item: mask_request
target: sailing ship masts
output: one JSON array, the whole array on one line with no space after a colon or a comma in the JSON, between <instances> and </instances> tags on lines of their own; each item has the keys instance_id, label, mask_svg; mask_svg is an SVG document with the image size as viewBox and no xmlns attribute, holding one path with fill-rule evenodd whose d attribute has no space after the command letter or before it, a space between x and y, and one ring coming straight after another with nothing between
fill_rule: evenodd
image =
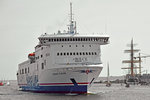
<instances>
[{"instance_id":1,"label":"sailing ship masts","mask_svg":"<svg viewBox=\"0 0 150 100\"><path fill-rule=\"evenodd\" d=\"M133 53L133 40L132 38L131 45L131 76L133 76L133 66L134 68L133 58L134 54Z\"/></svg>"},{"instance_id":2,"label":"sailing ship masts","mask_svg":"<svg viewBox=\"0 0 150 100\"><path fill-rule=\"evenodd\" d=\"M141 76L141 56L139 52L139 73Z\"/></svg>"},{"instance_id":3,"label":"sailing ship masts","mask_svg":"<svg viewBox=\"0 0 150 100\"><path fill-rule=\"evenodd\" d=\"M109 63L107 63L107 82L110 83L109 78Z\"/></svg>"},{"instance_id":4,"label":"sailing ship masts","mask_svg":"<svg viewBox=\"0 0 150 100\"><path fill-rule=\"evenodd\" d=\"M131 40L131 44L127 45L130 46L130 50L126 50L123 52L128 53L130 53L130 60L123 60L122 63L129 63L130 65L130 67L122 68L123 69L130 69L131 73L131 76L134 76L134 69L136 69L140 67L139 65L139 67L135 67L134 65L135 63L139 63L142 61L140 60L135 60L134 53L139 52L137 51L141 51L138 49L134 49L134 46L137 44L133 44L133 39Z\"/></svg>"}]
</instances>

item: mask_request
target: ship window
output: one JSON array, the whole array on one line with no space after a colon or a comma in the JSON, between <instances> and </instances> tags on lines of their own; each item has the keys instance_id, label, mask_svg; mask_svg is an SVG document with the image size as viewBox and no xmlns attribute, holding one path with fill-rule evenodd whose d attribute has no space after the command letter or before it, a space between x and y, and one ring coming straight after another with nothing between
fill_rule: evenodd
<instances>
[{"instance_id":1,"label":"ship window","mask_svg":"<svg viewBox=\"0 0 150 100\"><path fill-rule=\"evenodd\" d=\"M44 68L44 63L41 63L41 66L43 70Z\"/></svg>"},{"instance_id":2,"label":"ship window","mask_svg":"<svg viewBox=\"0 0 150 100\"><path fill-rule=\"evenodd\" d=\"M69 40L72 41L72 38Z\"/></svg>"},{"instance_id":3,"label":"ship window","mask_svg":"<svg viewBox=\"0 0 150 100\"><path fill-rule=\"evenodd\" d=\"M59 56L59 53L57 53L57 56Z\"/></svg>"},{"instance_id":4,"label":"ship window","mask_svg":"<svg viewBox=\"0 0 150 100\"><path fill-rule=\"evenodd\" d=\"M73 38L73 41L75 41L75 38Z\"/></svg>"},{"instance_id":5,"label":"ship window","mask_svg":"<svg viewBox=\"0 0 150 100\"><path fill-rule=\"evenodd\" d=\"M41 59L43 56L44 55L41 55Z\"/></svg>"},{"instance_id":6,"label":"ship window","mask_svg":"<svg viewBox=\"0 0 150 100\"><path fill-rule=\"evenodd\" d=\"M67 54L68 55L69 55L68 51Z\"/></svg>"},{"instance_id":7,"label":"ship window","mask_svg":"<svg viewBox=\"0 0 150 100\"><path fill-rule=\"evenodd\" d=\"M94 55L94 52L92 52L92 55Z\"/></svg>"},{"instance_id":8,"label":"ship window","mask_svg":"<svg viewBox=\"0 0 150 100\"><path fill-rule=\"evenodd\" d=\"M96 55L97 55L96 51L95 54Z\"/></svg>"},{"instance_id":9,"label":"ship window","mask_svg":"<svg viewBox=\"0 0 150 100\"><path fill-rule=\"evenodd\" d=\"M82 55L81 51L80 54L81 55Z\"/></svg>"},{"instance_id":10,"label":"ship window","mask_svg":"<svg viewBox=\"0 0 150 100\"><path fill-rule=\"evenodd\" d=\"M63 48L63 45L62 46Z\"/></svg>"},{"instance_id":11,"label":"ship window","mask_svg":"<svg viewBox=\"0 0 150 100\"><path fill-rule=\"evenodd\" d=\"M74 41L77 41L77 37L76 40Z\"/></svg>"},{"instance_id":12,"label":"ship window","mask_svg":"<svg viewBox=\"0 0 150 100\"><path fill-rule=\"evenodd\" d=\"M76 46L77 48L77 45Z\"/></svg>"},{"instance_id":13,"label":"ship window","mask_svg":"<svg viewBox=\"0 0 150 100\"><path fill-rule=\"evenodd\" d=\"M75 52L72 54L75 55Z\"/></svg>"},{"instance_id":14,"label":"ship window","mask_svg":"<svg viewBox=\"0 0 150 100\"><path fill-rule=\"evenodd\" d=\"M25 68L25 75L27 72L27 68Z\"/></svg>"},{"instance_id":15,"label":"ship window","mask_svg":"<svg viewBox=\"0 0 150 100\"><path fill-rule=\"evenodd\" d=\"M28 74L29 72L29 66L28 68Z\"/></svg>"},{"instance_id":16,"label":"ship window","mask_svg":"<svg viewBox=\"0 0 150 100\"><path fill-rule=\"evenodd\" d=\"M66 41L67 41L66 37L65 40Z\"/></svg>"},{"instance_id":17,"label":"ship window","mask_svg":"<svg viewBox=\"0 0 150 100\"><path fill-rule=\"evenodd\" d=\"M78 55L78 52L75 54Z\"/></svg>"},{"instance_id":18,"label":"ship window","mask_svg":"<svg viewBox=\"0 0 150 100\"><path fill-rule=\"evenodd\" d=\"M108 37L107 40L108 42Z\"/></svg>"},{"instance_id":19,"label":"ship window","mask_svg":"<svg viewBox=\"0 0 150 100\"><path fill-rule=\"evenodd\" d=\"M87 55L88 55L87 51L86 54Z\"/></svg>"},{"instance_id":20,"label":"ship window","mask_svg":"<svg viewBox=\"0 0 150 100\"><path fill-rule=\"evenodd\" d=\"M68 46L71 47L71 45Z\"/></svg>"},{"instance_id":21,"label":"ship window","mask_svg":"<svg viewBox=\"0 0 150 100\"><path fill-rule=\"evenodd\" d=\"M88 46L91 47L91 45Z\"/></svg>"},{"instance_id":22,"label":"ship window","mask_svg":"<svg viewBox=\"0 0 150 100\"><path fill-rule=\"evenodd\" d=\"M62 56L62 53L59 54Z\"/></svg>"},{"instance_id":23,"label":"ship window","mask_svg":"<svg viewBox=\"0 0 150 100\"><path fill-rule=\"evenodd\" d=\"M59 41L61 41L60 37L58 40Z\"/></svg>"},{"instance_id":24,"label":"ship window","mask_svg":"<svg viewBox=\"0 0 150 100\"><path fill-rule=\"evenodd\" d=\"M72 55L72 52L70 52L70 55Z\"/></svg>"},{"instance_id":25,"label":"ship window","mask_svg":"<svg viewBox=\"0 0 150 100\"><path fill-rule=\"evenodd\" d=\"M98 41L98 38L96 38L96 41Z\"/></svg>"},{"instance_id":26,"label":"ship window","mask_svg":"<svg viewBox=\"0 0 150 100\"><path fill-rule=\"evenodd\" d=\"M66 53L63 54L66 55Z\"/></svg>"},{"instance_id":27,"label":"ship window","mask_svg":"<svg viewBox=\"0 0 150 100\"><path fill-rule=\"evenodd\" d=\"M97 41L99 41L99 38L97 38Z\"/></svg>"},{"instance_id":28,"label":"ship window","mask_svg":"<svg viewBox=\"0 0 150 100\"><path fill-rule=\"evenodd\" d=\"M81 46L84 47L84 45Z\"/></svg>"},{"instance_id":29,"label":"ship window","mask_svg":"<svg viewBox=\"0 0 150 100\"><path fill-rule=\"evenodd\" d=\"M64 38L62 38L62 41L64 41Z\"/></svg>"},{"instance_id":30,"label":"ship window","mask_svg":"<svg viewBox=\"0 0 150 100\"><path fill-rule=\"evenodd\" d=\"M83 54L84 55L85 55L84 51Z\"/></svg>"},{"instance_id":31,"label":"ship window","mask_svg":"<svg viewBox=\"0 0 150 100\"><path fill-rule=\"evenodd\" d=\"M90 55L91 55L90 51L89 54Z\"/></svg>"}]
</instances>

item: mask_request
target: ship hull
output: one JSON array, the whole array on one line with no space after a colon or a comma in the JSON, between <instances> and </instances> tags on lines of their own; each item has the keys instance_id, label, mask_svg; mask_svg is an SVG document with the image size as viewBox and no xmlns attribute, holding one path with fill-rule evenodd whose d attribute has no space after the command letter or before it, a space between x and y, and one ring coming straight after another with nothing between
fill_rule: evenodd
<instances>
[{"instance_id":1,"label":"ship hull","mask_svg":"<svg viewBox=\"0 0 150 100\"><path fill-rule=\"evenodd\" d=\"M77 67L61 68L57 68L46 70L36 75L29 76L27 75L25 76L26 82L24 83L19 82L20 89L21 87L23 91L30 91L44 93L74 93L83 94L88 92L88 88L91 87L91 86L93 82L99 75L102 69L102 66L93 67L89 66L85 67Z\"/></svg>"}]
</instances>

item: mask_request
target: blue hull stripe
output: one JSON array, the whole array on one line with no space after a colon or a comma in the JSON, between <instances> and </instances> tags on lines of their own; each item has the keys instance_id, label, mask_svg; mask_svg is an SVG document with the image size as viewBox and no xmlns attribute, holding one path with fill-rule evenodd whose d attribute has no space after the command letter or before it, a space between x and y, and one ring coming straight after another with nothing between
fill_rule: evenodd
<instances>
[{"instance_id":1,"label":"blue hull stripe","mask_svg":"<svg viewBox=\"0 0 150 100\"><path fill-rule=\"evenodd\" d=\"M76 86L31 86L33 87L29 86L21 86L22 90L25 91L41 92L46 93L87 93L87 85L78 85Z\"/></svg>"}]
</instances>

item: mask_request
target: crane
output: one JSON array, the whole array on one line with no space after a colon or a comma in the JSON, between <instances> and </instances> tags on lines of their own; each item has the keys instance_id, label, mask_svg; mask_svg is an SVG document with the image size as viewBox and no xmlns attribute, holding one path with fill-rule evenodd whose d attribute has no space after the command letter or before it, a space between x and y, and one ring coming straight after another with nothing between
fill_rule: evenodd
<instances>
[{"instance_id":1,"label":"crane","mask_svg":"<svg viewBox=\"0 0 150 100\"><path fill-rule=\"evenodd\" d=\"M133 58L136 59L138 58L139 60L139 73L141 76L141 62L142 62L141 58L145 58L150 57L150 55L145 56L141 56L141 53L139 53L139 56Z\"/></svg>"}]
</instances>

